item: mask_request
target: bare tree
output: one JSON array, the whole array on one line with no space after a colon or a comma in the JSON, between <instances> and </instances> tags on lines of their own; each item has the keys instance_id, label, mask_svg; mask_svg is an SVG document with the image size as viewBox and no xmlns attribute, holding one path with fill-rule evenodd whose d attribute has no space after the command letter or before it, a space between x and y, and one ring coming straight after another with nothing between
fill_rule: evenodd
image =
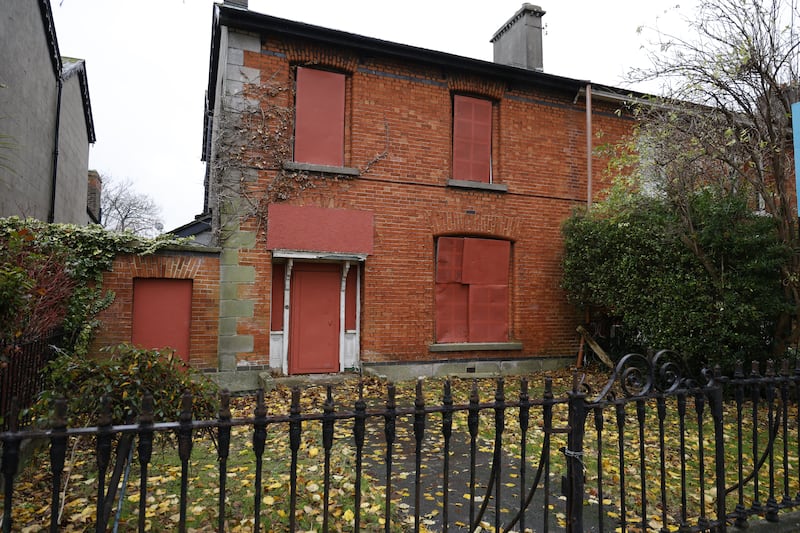
<instances>
[{"instance_id":1,"label":"bare tree","mask_svg":"<svg viewBox=\"0 0 800 533\"><path fill-rule=\"evenodd\" d=\"M130 179L119 181L107 175L102 177L103 185L101 200L101 225L107 229L120 232L129 231L142 236L151 237L158 235L163 228L163 222L160 216L160 208L150 196L136 191Z\"/></svg>"},{"instance_id":2,"label":"bare tree","mask_svg":"<svg viewBox=\"0 0 800 533\"><path fill-rule=\"evenodd\" d=\"M648 189L654 187L670 201L682 219L681 238L714 277L719 266L703 260L703 251L695 239L694 218L689 197L700 188L710 187L727 194L752 194L754 206L774 218L781 241L795 251L782 273L788 306L775 331L775 352L780 353L800 338L800 329L791 325L800 319L800 240L798 236L798 215L795 201L791 120L791 104L800 99L800 38L798 34L799 14L797 0L700 0L697 14L685 20L689 37L668 35L653 29L650 51L651 66L631 73L631 82L659 81L665 98L639 108L641 123L635 144L643 163L639 169Z\"/></svg>"}]
</instances>

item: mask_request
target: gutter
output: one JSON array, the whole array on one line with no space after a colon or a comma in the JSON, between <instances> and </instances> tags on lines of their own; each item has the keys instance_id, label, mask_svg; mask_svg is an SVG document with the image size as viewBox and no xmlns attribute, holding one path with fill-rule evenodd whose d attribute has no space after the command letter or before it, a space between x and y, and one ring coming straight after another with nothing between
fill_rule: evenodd
<instances>
[{"instance_id":1,"label":"gutter","mask_svg":"<svg viewBox=\"0 0 800 533\"><path fill-rule=\"evenodd\" d=\"M587 160L587 209L592 208L593 192L592 182L593 178L592 157L593 148L592 129L592 85L588 82L585 89L586 109L586 138Z\"/></svg>"},{"instance_id":2,"label":"gutter","mask_svg":"<svg viewBox=\"0 0 800 533\"><path fill-rule=\"evenodd\" d=\"M50 203L47 222L52 224L55 220L55 212L58 169L59 151L60 121L63 85L63 78L59 75L57 78L57 101L54 134L53 159L52 170Z\"/></svg>"},{"instance_id":3,"label":"gutter","mask_svg":"<svg viewBox=\"0 0 800 533\"><path fill-rule=\"evenodd\" d=\"M215 3L213 10L211 51L207 99L211 110L214 105L219 42L220 27L224 26L261 35L271 33L315 41L324 45L351 49L359 52L406 60L498 78L510 82L533 85L546 89L564 91L572 94L583 89L588 81L574 79L495 63L412 46L280 18Z\"/></svg>"}]
</instances>

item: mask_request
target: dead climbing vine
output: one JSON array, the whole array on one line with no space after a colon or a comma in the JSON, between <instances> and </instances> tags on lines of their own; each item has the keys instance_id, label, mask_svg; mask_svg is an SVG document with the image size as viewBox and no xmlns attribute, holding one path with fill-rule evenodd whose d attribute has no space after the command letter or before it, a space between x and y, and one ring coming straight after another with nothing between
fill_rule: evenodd
<instances>
[{"instance_id":1,"label":"dead climbing vine","mask_svg":"<svg viewBox=\"0 0 800 533\"><path fill-rule=\"evenodd\" d=\"M286 165L293 157L294 103L294 89L278 80L279 71L275 70L267 80L259 83L245 83L241 91L225 97L215 133L215 154L213 158L212 176L215 200L221 213L226 211L224 206L230 205L241 220L254 216L260 225L266 223L268 206L273 203L289 200L298 196L305 190L314 189L323 175L319 173L296 169ZM390 130L388 120L384 118L385 141L384 150L358 169L361 176L370 172L374 166L388 157L390 145ZM324 173L325 183L353 180L352 175ZM220 221L220 226L226 226L225 221ZM267 176L266 187L262 180Z\"/></svg>"}]
</instances>

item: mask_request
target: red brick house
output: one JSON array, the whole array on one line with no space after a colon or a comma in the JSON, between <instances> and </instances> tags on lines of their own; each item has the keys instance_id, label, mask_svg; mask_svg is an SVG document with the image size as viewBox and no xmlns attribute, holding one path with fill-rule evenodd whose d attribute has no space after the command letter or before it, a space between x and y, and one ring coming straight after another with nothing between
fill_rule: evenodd
<instances>
[{"instance_id":1,"label":"red brick house","mask_svg":"<svg viewBox=\"0 0 800 533\"><path fill-rule=\"evenodd\" d=\"M541 8L526 4L493 36L495 62L485 62L253 13L241 1L215 6L203 152L207 164L205 213L210 215L210 242L221 249L219 284L219 371L269 368L284 374L337 372L359 367L382 373L409 368L412 375L525 367L533 369L575 357L579 318L560 288L561 221L604 187L604 163L591 153L595 137L602 132L604 144L629 132L634 121L619 111L626 92L542 72Z\"/></svg>"}]
</instances>

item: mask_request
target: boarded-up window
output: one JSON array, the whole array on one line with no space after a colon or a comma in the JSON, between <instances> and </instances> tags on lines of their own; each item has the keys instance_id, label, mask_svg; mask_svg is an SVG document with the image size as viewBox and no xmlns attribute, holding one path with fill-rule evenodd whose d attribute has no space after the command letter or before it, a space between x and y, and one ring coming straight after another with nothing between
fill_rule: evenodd
<instances>
[{"instance_id":1,"label":"boarded-up window","mask_svg":"<svg viewBox=\"0 0 800 533\"><path fill-rule=\"evenodd\" d=\"M504 342L508 340L510 242L501 240L455 237L440 237L437 243L436 278L436 341L442 343L465 342Z\"/></svg>"},{"instance_id":2,"label":"boarded-up window","mask_svg":"<svg viewBox=\"0 0 800 533\"><path fill-rule=\"evenodd\" d=\"M188 361L190 353L190 336L192 289L192 279L135 278L133 284L133 302L132 343L140 347L151 349L172 348L181 360Z\"/></svg>"},{"instance_id":3,"label":"boarded-up window","mask_svg":"<svg viewBox=\"0 0 800 533\"><path fill-rule=\"evenodd\" d=\"M294 160L296 162L336 166L344 166L344 123L345 101L345 78L344 74L301 67L297 67L296 83Z\"/></svg>"},{"instance_id":4,"label":"boarded-up window","mask_svg":"<svg viewBox=\"0 0 800 533\"><path fill-rule=\"evenodd\" d=\"M491 182L491 148L492 126L492 102L487 100L459 95L455 95L453 103L453 179L460 180L486 182Z\"/></svg>"}]
</instances>

